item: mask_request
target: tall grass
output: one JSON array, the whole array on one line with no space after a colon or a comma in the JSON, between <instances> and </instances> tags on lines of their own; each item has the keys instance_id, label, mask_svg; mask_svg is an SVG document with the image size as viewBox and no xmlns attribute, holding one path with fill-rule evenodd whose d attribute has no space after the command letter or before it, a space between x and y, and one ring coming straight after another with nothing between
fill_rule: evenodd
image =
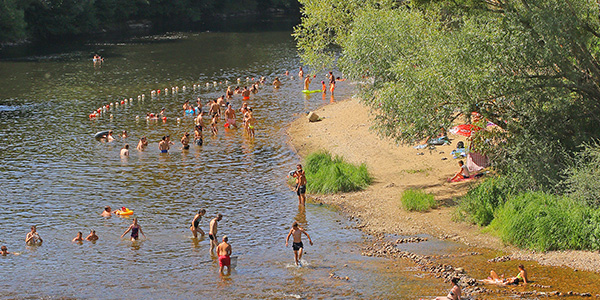
<instances>
[{"instance_id":1,"label":"tall grass","mask_svg":"<svg viewBox=\"0 0 600 300\"><path fill-rule=\"evenodd\" d=\"M479 185L468 192L460 201L457 210L457 216L461 219L482 226L486 226L490 224L494 218L494 213L498 207L505 203L513 192L512 185L509 178L505 177L492 177L484 181Z\"/></svg>"},{"instance_id":2,"label":"tall grass","mask_svg":"<svg viewBox=\"0 0 600 300\"><path fill-rule=\"evenodd\" d=\"M307 181L307 192L312 193L329 194L333 193L358 191L367 187L373 181L368 172L365 163L359 166L355 166L344 161L341 157L337 156L334 158L327 152L320 151L312 153L306 157L304 170L305 169Z\"/></svg>"},{"instance_id":3,"label":"tall grass","mask_svg":"<svg viewBox=\"0 0 600 300\"><path fill-rule=\"evenodd\" d=\"M600 250L600 214L598 210L580 202L576 202L567 197L540 192L526 192L514 197L509 198L507 202L497 210L494 220L490 223L490 228L498 233L504 242L512 243L520 247L542 251L553 250L577 249Z\"/></svg>"},{"instance_id":4,"label":"tall grass","mask_svg":"<svg viewBox=\"0 0 600 300\"><path fill-rule=\"evenodd\" d=\"M438 206L435 200L433 195L420 190L413 189L409 189L404 191L401 197L401 202L402 206L405 210L412 211L427 211Z\"/></svg>"}]
</instances>

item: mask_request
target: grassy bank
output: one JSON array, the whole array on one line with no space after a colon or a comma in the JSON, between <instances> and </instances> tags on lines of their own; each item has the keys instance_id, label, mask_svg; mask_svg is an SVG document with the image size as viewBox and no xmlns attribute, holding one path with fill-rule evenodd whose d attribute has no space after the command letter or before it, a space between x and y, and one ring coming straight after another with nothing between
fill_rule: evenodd
<instances>
[{"instance_id":1,"label":"grassy bank","mask_svg":"<svg viewBox=\"0 0 600 300\"><path fill-rule=\"evenodd\" d=\"M437 206L433 195L425 192L421 190L409 189L404 191L401 197L401 204L404 209L410 211L421 211L419 212L427 211Z\"/></svg>"},{"instance_id":2,"label":"grassy bank","mask_svg":"<svg viewBox=\"0 0 600 300\"><path fill-rule=\"evenodd\" d=\"M350 192L362 190L371 184L372 179L368 172L365 164L361 164L359 167L346 162L339 156L333 157L329 152L320 151L314 152L308 155L305 160L304 167L307 179L307 192L311 193L328 194L343 192Z\"/></svg>"}]
</instances>

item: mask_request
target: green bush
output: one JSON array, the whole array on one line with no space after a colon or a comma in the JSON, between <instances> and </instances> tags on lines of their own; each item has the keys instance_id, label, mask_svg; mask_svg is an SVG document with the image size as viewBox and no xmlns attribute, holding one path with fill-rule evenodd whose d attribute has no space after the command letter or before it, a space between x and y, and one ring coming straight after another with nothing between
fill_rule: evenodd
<instances>
[{"instance_id":1,"label":"green bush","mask_svg":"<svg viewBox=\"0 0 600 300\"><path fill-rule=\"evenodd\" d=\"M405 210L412 211L427 211L437 206L436 202L433 195L425 192L421 190L409 189L403 192L401 199L402 206Z\"/></svg>"},{"instance_id":2,"label":"green bush","mask_svg":"<svg viewBox=\"0 0 600 300\"><path fill-rule=\"evenodd\" d=\"M575 155L572 163L564 172L567 177L564 183L566 190L570 197L579 201L592 205L596 207L600 206L600 168L597 167L600 165L600 146L596 140L590 144L585 144L583 150Z\"/></svg>"},{"instance_id":3,"label":"green bush","mask_svg":"<svg viewBox=\"0 0 600 300\"><path fill-rule=\"evenodd\" d=\"M460 218L481 226L486 226L490 224L494 218L494 213L498 207L506 201L514 189L510 178L504 177L492 177L484 181L479 185L467 193L460 201L457 211Z\"/></svg>"},{"instance_id":4,"label":"green bush","mask_svg":"<svg viewBox=\"0 0 600 300\"><path fill-rule=\"evenodd\" d=\"M327 194L331 193L359 191L367 187L373 181L368 172L365 164L362 164L358 167L345 162L341 157L337 156L334 159L328 152L314 152L307 156L305 164L305 169L307 180L307 192L312 193L316 193Z\"/></svg>"},{"instance_id":5,"label":"green bush","mask_svg":"<svg viewBox=\"0 0 600 300\"><path fill-rule=\"evenodd\" d=\"M490 226L491 229L498 233L503 241L524 248L543 251L552 250L579 249L600 250L600 212L595 209L564 196L558 196L541 192L526 192L510 198L505 204L497 209L495 217Z\"/></svg>"}]
</instances>

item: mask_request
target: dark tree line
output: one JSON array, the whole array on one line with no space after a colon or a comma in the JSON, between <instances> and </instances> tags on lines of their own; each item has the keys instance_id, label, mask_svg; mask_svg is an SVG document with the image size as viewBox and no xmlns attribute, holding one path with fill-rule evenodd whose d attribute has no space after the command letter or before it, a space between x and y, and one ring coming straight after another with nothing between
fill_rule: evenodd
<instances>
[{"instance_id":1,"label":"dark tree line","mask_svg":"<svg viewBox=\"0 0 600 300\"><path fill-rule=\"evenodd\" d=\"M147 20L158 23L175 22L182 24L193 24L214 16L243 13L263 13L273 10L282 10L288 12L299 12L299 3L295 0L0 0L0 43L17 41L25 38L42 39L49 39L72 35L91 33L106 30L118 30L131 21Z\"/></svg>"}]
</instances>

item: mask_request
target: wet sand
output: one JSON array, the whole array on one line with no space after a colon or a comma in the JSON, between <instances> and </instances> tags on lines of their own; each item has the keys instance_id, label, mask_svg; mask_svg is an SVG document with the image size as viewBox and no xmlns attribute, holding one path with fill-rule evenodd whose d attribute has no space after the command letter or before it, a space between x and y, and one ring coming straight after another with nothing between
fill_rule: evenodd
<instances>
[{"instance_id":1,"label":"wet sand","mask_svg":"<svg viewBox=\"0 0 600 300\"><path fill-rule=\"evenodd\" d=\"M465 223L452 221L456 199L464 195L472 182L447 183L446 179L456 173L459 169L457 162L450 154L458 141L464 141L464 137L451 135L452 144L447 146L436 146L435 150L423 149L416 149L411 146L397 145L392 141L379 138L370 128L372 118L367 107L363 106L356 98L327 105L315 111L323 120L311 124L303 114L290 124L288 131L291 145L302 157L313 151L324 149L333 154L342 156L348 161L355 164L366 163L369 171L374 176L374 183L368 188L361 192L330 195L309 195L309 201L336 206L343 210L349 218L357 221L357 227L370 234L377 236L388 234L406 235L427 234L443 239L456 241L472 247L482 247L506 253L514 260L530 260L546 266L562 266L600 273L600 256L598 252L584 251L558 251L543 253L521 250L503 243L498 237L482 232L480 227ZM402 191L409 188L417 188L433 194L440 205L437 209L424 213L403 211L400 206L400 198Z\"/></svg>"}]
</instances>

